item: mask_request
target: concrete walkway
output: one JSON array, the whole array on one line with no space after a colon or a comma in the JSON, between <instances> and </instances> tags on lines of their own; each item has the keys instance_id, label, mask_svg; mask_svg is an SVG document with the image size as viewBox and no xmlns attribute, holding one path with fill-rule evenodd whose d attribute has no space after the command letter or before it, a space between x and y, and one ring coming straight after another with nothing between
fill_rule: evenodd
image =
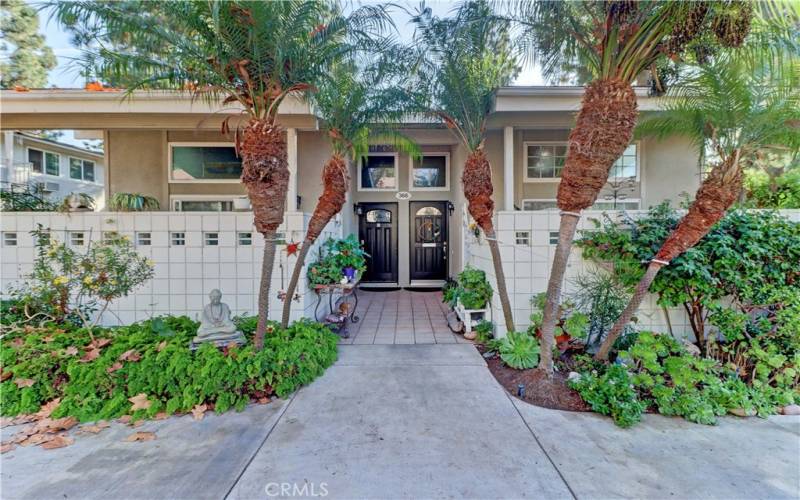
<instances>
[{"instance_id":1,"label":"concrete walkway","mask_svg":"<svg viewBox=\"0 0 800 500\"><path fill-rule=\"evenodd\" d=\"M440 345L346 345L340 347L340 359L324 376L286 401L250 407L244 412L207 417L199 423L185 417L147 423L135 430L117 423L99 435L79 436L74 445L60 449L19 448L2 456L1 498L232 498L239 499L307 496L343 498L798 498L800 491L800 419L723 419L717 427L700 426L678 419L650 416L634 429L621 430L604 417L542 409L511 399L492 377L474 347L462 344ZM155 442L123 443L124 437L143 429L157 433Z\"/></svg>"}]
</instances>

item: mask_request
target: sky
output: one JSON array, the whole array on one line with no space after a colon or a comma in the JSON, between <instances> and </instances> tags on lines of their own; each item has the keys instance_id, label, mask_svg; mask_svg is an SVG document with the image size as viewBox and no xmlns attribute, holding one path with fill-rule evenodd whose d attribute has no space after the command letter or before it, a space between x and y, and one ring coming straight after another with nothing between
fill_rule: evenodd
<instances>
[{"instance_id":1,"label":"sky","mask_svg":"<svg viewBox=\"0 0 800 500\"><path fill-rule=\"evenodd\" d=\"M80 51L70 44L69 35L63 31L57 22L49 20L49 14L45 11L40 11L40 32L45 36L47 44L52 48L58 60L58 66L49 73L49 85L64 88L82 88L84 83L74 62L80 55ZM522 70L514 84L519 85L542 85L546 83L542 78L538 70L534 67L527 67ZM403 12L395 11L393 17L401 36L405 39L409 39L412 33L412 29L408 24L409 17ZM425 3L432 8L434 15L445 16L457 3L445 1L430 1ZM418 4L415 2L408 4L411 11L415 10Z\"/></svg>"}]
</instances>

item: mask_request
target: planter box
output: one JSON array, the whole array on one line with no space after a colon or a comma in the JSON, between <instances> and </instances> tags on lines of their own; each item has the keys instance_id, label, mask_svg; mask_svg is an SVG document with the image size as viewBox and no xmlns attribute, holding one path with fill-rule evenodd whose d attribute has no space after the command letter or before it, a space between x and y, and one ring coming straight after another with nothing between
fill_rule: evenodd
<instances>
[{"instance_id":1,"label":"planter box","mask_svg":"<svg viewBox=\"0 0 800 500\"><path fill-rule=\"evenodd\" d=\"M466 309L461 303L459 299L454 309L459 318L464 325L465 333L471 332L475 326L483 320L489 320L489 309L488 307L481 309Z\"/></svg>"}]
</instances>

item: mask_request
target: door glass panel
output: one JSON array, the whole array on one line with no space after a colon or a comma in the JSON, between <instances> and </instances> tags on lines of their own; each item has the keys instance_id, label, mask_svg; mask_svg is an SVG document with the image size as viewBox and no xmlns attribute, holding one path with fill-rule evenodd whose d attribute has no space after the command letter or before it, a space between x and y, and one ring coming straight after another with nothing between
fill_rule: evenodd
<instances>
[{"instance_id":1,"label":"door glass panel","mask_svg":"<svg viewBox=\"0 0 800 500\"><path fill-rule=\"evenodd\" d=\"M391 211L386 210L377 209L368 211L366 215L366 221L372 223L391 223Z\"/></svg>"},{"instance_id":2,"label":"door glass panel","mask_svg":"<svg viewBox=\"0 0 800 500\"><path fill-rule=\"evenodd\" d=\"M416 211L416 216L441 216L442 212L435 207L424 207Z\"/></svg>"}]
</instances>

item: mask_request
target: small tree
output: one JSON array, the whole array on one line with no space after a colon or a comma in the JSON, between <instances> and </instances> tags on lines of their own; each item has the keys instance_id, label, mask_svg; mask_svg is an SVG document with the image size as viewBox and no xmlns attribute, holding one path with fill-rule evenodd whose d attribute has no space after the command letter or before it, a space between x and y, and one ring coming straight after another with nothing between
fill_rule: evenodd
<instances>
[{"instance_id":1,"label":"small tree","mask_svg":"<svg viewBox=\"0 0 800 500\"><path fill-rule=\"evenodd\" d=\"M53 50L46 45L44 37L39 34L39 21L37 9L24 0L3 0L2 5L3 9L0 18L0 36L3 40L0 44L0 53L3 61L0 65L0 88L9 89L17 86L35 88L41 88L47 85L49 71L53 69L57 63Z\"/></svg>"}]
</instances>

